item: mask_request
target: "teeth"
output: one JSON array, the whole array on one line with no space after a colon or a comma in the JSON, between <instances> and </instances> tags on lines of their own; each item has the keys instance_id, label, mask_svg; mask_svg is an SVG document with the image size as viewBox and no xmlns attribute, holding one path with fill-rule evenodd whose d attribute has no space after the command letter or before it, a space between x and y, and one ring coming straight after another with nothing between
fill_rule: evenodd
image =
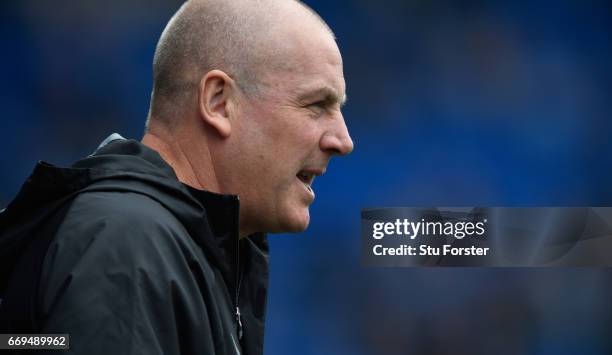
<instances>
[{"instance_id":1,"label":"teeth","mask_svg":"<svg viewBox=\"0 0 612 355\"><path fill-rule=\"evenodd\" d=\"M313 174L305 173L298 173L298 176L303 183L309 187L310 187L310 183L312 182Z\"/></svg>"},{"instance_id":2,"label":"teeth","mask_svg":"<svg viewBox=\"0 0 612 355\"><path fill-rule=\"evenodd\" d=\"M314 196L314 190L313 190L311 185L313 182L314 178L314 174L308 173L300 172L296 175L304 185L306 189L312 193Z\"/></svg>"}]
</instances>

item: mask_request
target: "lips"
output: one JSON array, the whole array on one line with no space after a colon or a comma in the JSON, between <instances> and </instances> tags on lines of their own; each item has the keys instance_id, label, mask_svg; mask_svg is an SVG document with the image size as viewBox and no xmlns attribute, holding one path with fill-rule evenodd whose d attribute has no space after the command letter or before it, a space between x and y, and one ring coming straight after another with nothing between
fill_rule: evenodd
<instances>
[{"instance_id":1,"label":"lips","mask_svg":"<svg viewBox=\"0 0 612 355\"><path fill-rule=\"evenodd\" d=\"M312 186L315 176L314 174L301 171L296 176L305 184L309 186Z\"/></svg>"},{"instance_id":2,"label":"lips","mask_svg":"<svg viewBox=\"0 0 612 355\"><path fill-rule=\"evenodd\" d=\"M312 188L312 185L316 176L324 175L325 170L323 169L311 168L307 168L300 171L296 174L296 177L303 183L307 190L313 194L314 196L314 192Z\"/></svg>"}]
</instances>

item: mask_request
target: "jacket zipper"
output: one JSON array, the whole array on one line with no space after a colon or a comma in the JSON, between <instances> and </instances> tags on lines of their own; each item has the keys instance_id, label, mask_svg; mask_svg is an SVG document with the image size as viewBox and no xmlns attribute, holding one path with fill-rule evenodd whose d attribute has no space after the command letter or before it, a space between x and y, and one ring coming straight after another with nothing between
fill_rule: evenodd
<instances>
[{"instance_id":1,"label":"jacket zipper","mask_svg":"<svg viewBox=\"0 0 612 355\"><path fill-rule=\"evenodd\" d=\"M236 274L237 284L235 296L235 313L237 325L238 337L240 341L243 336L243 326L241 320L241 316L239 306L239 297L241 284L242 280L242 276L240 260L240 238L238 233L237 238L237 250L236 248L237 269ZM236 211L235 221L239 221L239 207ZM239 231L239 226L238 224L236 230ZM238 207L239 205L239 198L238 200Z\"/></svg>"},{"instance_id":2,"label":"jacket zipper","mask_svg":"<svg viewBox=\"0 0 612 355\"><path fill-rule=\"evenodd\" d=\"M242 339L243 335L243 326L241 320L241 315L239 307L239 295L242 278L242 273L239 272L239 279L236 294L236 311L236 315L238 330L238 335L239 339Z\"/></svg>"}]
</instances>

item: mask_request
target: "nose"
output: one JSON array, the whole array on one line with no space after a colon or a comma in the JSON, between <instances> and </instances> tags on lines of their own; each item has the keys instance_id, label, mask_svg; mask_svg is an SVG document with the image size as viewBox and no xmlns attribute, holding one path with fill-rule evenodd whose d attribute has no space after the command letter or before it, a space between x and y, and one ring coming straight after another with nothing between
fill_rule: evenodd
<instances>
[{"instance_id":1,"label":"nose","mask_svg":"<svg viewBox=\"0 0 612 355\"><path fill-rule=\"evenodd\" d=\"M332 155L336 155L343 156L349 154L353 149L354 145L347 128L342 113L338 112L331 120L333 122L331 128L325 132L320 141L320 148L324 151L328 152Z\"/></svg>"}]
</instances>

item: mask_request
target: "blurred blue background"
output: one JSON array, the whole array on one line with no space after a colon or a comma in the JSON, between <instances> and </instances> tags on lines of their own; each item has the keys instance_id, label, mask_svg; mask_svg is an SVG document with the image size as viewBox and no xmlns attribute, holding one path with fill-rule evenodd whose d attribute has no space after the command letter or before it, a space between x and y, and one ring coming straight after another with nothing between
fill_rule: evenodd
<instances>
[{"instance_id":1,"label":"blurred blue background","mask_svg":"<svg viewBox=\"0 0 612 355\"><path fill-rule=\"evenodd\" d=\"M360 266L360 209L367 207L407 206L612 206L612 122L609 108L612 98L612 4L606 1L460 1L390 0L325 1L307 1L335 30L344 59L349 101L344 113L356 146L351 156L333 161L325 177L315 182L318 197L311 209L312 223L307 232L299 235L272 235L272 266L266 341L266 354L612 354L612 272L607 269L369 269ZM2 43L0 105L2 111L0 151L0 209L10 201L39 158L63 166L92 151L112 131L137 140L142 136L151 85L151 65L155 44L168 19L181 4L178 0L72 1L45 1L26 0L1 3L0 39Z\"/></svg>"}]
</instances>

